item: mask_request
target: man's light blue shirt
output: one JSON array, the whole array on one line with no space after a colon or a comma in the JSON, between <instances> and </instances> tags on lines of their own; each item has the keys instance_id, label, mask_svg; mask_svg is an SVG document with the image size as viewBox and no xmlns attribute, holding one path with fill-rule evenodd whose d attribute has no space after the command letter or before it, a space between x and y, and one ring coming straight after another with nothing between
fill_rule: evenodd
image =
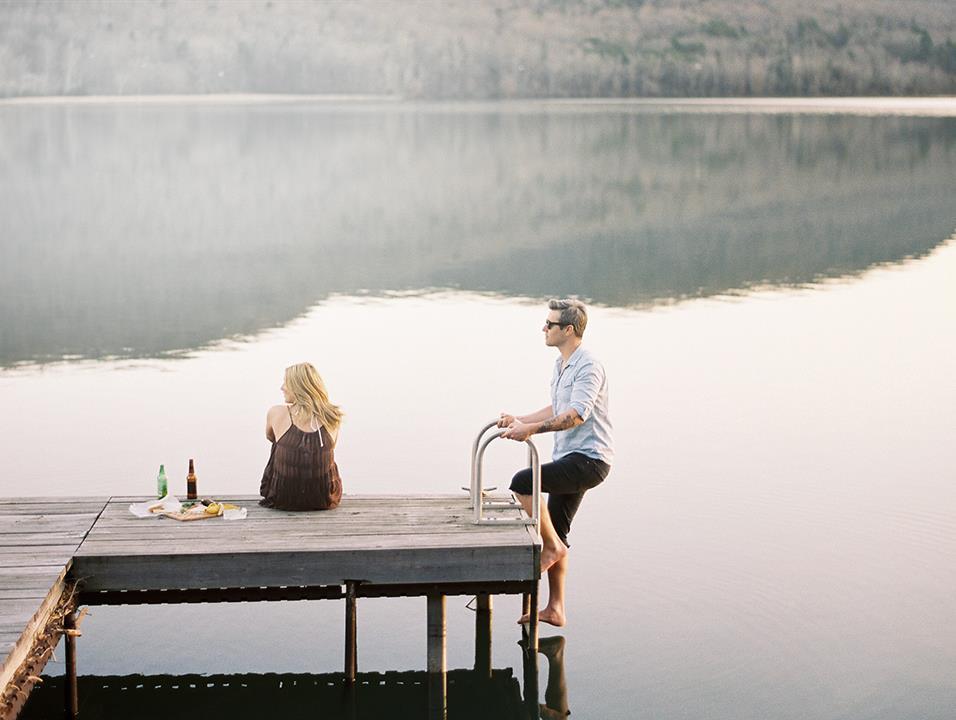
<instances>
[{"instance_id":1,"label":"man's light blue shirt","mask_svg":"<svg viewBox=\"0 0 956 720\"><path fill-rule=\"evenodd\" d=\"M612 426L608 414L608 391L606 373L602 366L584 346L580 346L565 363L562 355L556 360L551 386L552 407L556 415L574 408L584 423L568 430L556 432L554 438L553 461L574 452L578 452L611 465L613 458Z\"/></svg>"}]
</instances>

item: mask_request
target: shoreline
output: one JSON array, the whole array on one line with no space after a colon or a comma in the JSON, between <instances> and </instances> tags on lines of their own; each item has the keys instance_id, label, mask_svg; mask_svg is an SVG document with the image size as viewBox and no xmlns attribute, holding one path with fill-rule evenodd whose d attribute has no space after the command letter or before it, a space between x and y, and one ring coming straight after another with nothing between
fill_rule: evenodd
<instances>
[{"instance_id":1,"label":"shoreline","mask_svg":"<svg viewBox=\"0 0 956 720\"><path fill-rule=\"evenodd\" d=\"M69 105L74 106L141 106L190 105L213 106L236 105L258 106L304 104L316 104L331 107L378 108L383 105L402 110L456 112L648 112L674 110L681 112L727 113L894 115L933 117L956 117L956 96L908 96L772 97L682 98L544 98L488 100L428 100L408 99L393 95L299 95L238 93L234 94L207 94L80 96L37 96L0 98L0 107Z\"/></svg>"}]
</instances>

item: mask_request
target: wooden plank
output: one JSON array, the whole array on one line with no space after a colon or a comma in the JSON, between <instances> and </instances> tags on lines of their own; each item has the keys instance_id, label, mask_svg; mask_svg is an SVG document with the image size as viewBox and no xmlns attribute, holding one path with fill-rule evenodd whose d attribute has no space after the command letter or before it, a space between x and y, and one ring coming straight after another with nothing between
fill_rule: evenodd
<instances>
[{"instance_id":1,"label":"wooden plank","mask_svg":"<svg viewBox=\"0 0 956 720\"><path fill-rule=\"evenodd\" d=\"M0 582L0 591L28 591L32 592L37 590L44 591L48 591L58 576L58 570L63 570L63 565L56 568L52 568L51 571L41 576L33 575L4 576Z\"/></svg>"},{"instance_id":2,"label":"wooden plank","mask_svg":"<svg viewBox=\"0 0 956 720\"><path fill-rule=\"evenodd\" d=\"M333 516L352 513L363 514L372 514L377 513L382 517L391 514L407 512L423 512L456 511L462 513L469 512L467 496L459 498L444 498L391 500L345 499L339 507L333 510L293 512L260 507L255 499L223 497L216 500L236 504L246 508L251 516L274 517ZM134 517L128 512L129 504L142 502L148 499L140 497L118 502L110 502L103 512L103 519L109 519L121 517L127 518ZM508 499L502 496L501 501Z\"/></svg>"},{"instance_id":3,"label":"wooden plank","mask_svg":"<svg viewBox=\"0 0 956 720\"><path fill-rule=\"evenodd\" d=\"M67 543L69 544L39 545L0 545L0 560L9 555L17 555L32 551L45 554L61 553L67 556L67 558L71 557L73 552L76 549L77 543Z\"/></svg>"},{"instance_id":4,"label":"wooden plank","mask_svg":"<svg viewBox=\"0 0 956 720\"><path fill-rule=\"evenodd\" d=\"M110 500L110 496L7 496L5 497L0 497L0 506L11 505L20 506L28 504L59 505L98 504L102 506Z\"/></svg>"},{"instance_id":5,"label":"wooden plank","mask_svg":"<svg viewBox=\"0 0 956 720\"><path fill-rule=\"evenodd\" d=\"M84 513L82 514L54 514L50 515L38 514L16 514L0 515L0 535L7 534L47 532L84 532L92 526L97 517L96 513Z\"/></svg>"},{"instance_id":6,"label":"wooden plank","mask_svg":"<svg viewBox=\"0 0 956 720\"><path fill-rule=\"evenodd\" d=\"M528 545L533 544L519 525L489 525L461 527L450 524L444 525L406 524L375 527L358 525L334 526L299 525L283 526L247 524L214 519L184 523L170 519L151 526L108 528L97 528L86 537L85 542L128 540L144 542L181 541L203 542L207 541L251 538L293 544L301 537L330 538L347 536L357 538L384 535L444 535L466 541L470 537L480 537L490 534ZM7 555L27 552L31 548L55 548L59 545L37 545L5 545ZM48 549L42 551L49 554L57 551Z\"/></svg>"},{"instance_id":7,"label":"wooden plank","mask_svg":"<svg viewBox=\"0 0 956 720\"><path fill-rule=\"evenodd\" d=\"M487 524L481 526L454 524L386 524L374 526L356 524L336 525L320 525L305 523L286 525L259 524L215 519L189 523L180 523L172 519L166 519L159 521L146 521L141 525L117 527L96 527L86 538L87 542L127 538L149 542L156 540L231 538L256 537L264 539L276 539L283 542L294 542L300 536L328 537L345 536L373 536L383 534L405 535L426 534L443 534L463 537L477 537L490 533L496 533L502 537L512 537L517 542L531 543L520 525L507 525L495 526ZM9 546L11 552L19 546Z\"/></svg>"},{"instance_id":8,"label":"wooden plank","mask_svg":"<svg viewBox=\"0 0 956 720\"><path fill-rule=\"evenodd\" d=\"M236 562L248 562L255 558L274 556L278 562L284 562L284 558L291 553L309 554L313 563L325 562L325 556L340 553L364 553L377 555L375 562L392 562L388 554L397 552L412 553L418 550L425 552L444 551L451 553L475 552L483 555L482 566L494 566L499 555L509 556L513 553L524 555L530 565L533 561L533 553L524 546L497 544L490 540L482 544L465 544L453 546L440 542L429 543L425 542L415 544L380 542L373 546L352 545L344 543L331 547L299 547L293 550L288 547L258 548L251 544L243 548L237 548L232 545L222 545L191 552L175 546L164 552L151 548L147 551L142 546L133 544L120 547L96 545L86 550L86 554L75 556L74 560L77 564L76 576L80 577L81 568L85 567L84 560L97 559L107 566L112 562L121 563L127 558L139 558L145 560L163 558L188 558L191 563L202 563L205 558L211 559L226 556L236 558ZM0 588L15 589L16 585L4 583Z\"/></svg>"},{"instance_id":9,"label":"wooden plank","mask_svg":"<svg viewBox=\"0 0 956 720\"><path fill-rule=\"evenodd\" d=\"M0 568L0 584L5 584L10 578L46 577L52 572L55 577L63 567L63 564L58 565L33 565L16 568Z\"/></svg>"},{"instance_id":10,"label":"wooden plank","mask_svg":"<svg viewBox=\"0 0 956 720\"><path fill-rule=\"evenodd\" d=\"M300 521L306 517L318 522L323 522L344 519L363 518L368 521L387 521L394 518L409 517L431 518L436 520L451 517L470 519L473 510L463 505L428 505L397 507L393 508L387 507L354 506L332 510L303 512L296 514L260 508L254 509L247 505L237 504L247 511L247 519L262 521ZM132 514L128 506L120 511L110 510L104 511L100 519L102 523L121 522L133 522L149 518L140 518Z\"/></svg>"},{"instance_id":11,"label":"wooden plank","mask_svg":"<svg viewBox=\"0 0 956 720\"><path fill-rule=\"evenodd\" d=\"M341 506L335 510L303 512L297 513L278 511L235 503L246 509L248 514L247 521L278 521L301 522L307 519L314 522L329 522L345 519L349 520L360 519L370 522L386 522L402 518L421 518L434 521L452 518L470 521L473 512L465 502L453 504L415 505L406 505L401 507L361 505ZM129 522L141 522L150 518L139 518L130 513L128 505L120 508L110 505L102 514L97 524L107 524ZM519 511L516 505L513 511Z\"/></svg>"},{"instance_id":12,"label":"wooden plank","mask_svg":"<svg viewBox=\"0 0 956 720\"><path fill-rule=\"evenodd\" d=\"M332 510L293 512L275 510L241 502L222 500L246 509L249 519L265 519L274 520L280 518L294 520L310 517L320 520L341 517L361 517L376 518L384 520L391 516L426 516L440 517L452 514L467 516L471 511L465 503L457 504L434 504L396 505L386 504L382 505L356 504L344 505ZM123 504L120 508L111 504L102 513L102 521L125 520L134 520L137 518L129 512L129 504Z\"/></svg>"},{"instance_id":13,"label":"wooden plank","mask_svg":"<svg viewBox=\"0 0 956 720\"><path fill-rule=\"evenodd\" d=\"M48 515L71 514L98 514L107 504L105 499L101 501L88 501L84 500L75 502L38 502L30 500L21 502L0 502L0 516L15 514L41 514Z\"/></svg>"},{"instance_id":14,"label":"wooden plank","mask_svg":"<svg viewBox=\"0 0 956 720\"><path fill-rule=\"evenodd\" d=\"M0 576L0 591L33 591L37 590L48 591L65 566L62 565L45 567L43 572L31 572L32 568L15 568L15 573L5 573ZM12 570L5 568L1 570Z\"/></svg>"},{"instance_id":15,"label":"wooden plank","mask_svg":"<svg viewBox=\"0 0 956 720\"><path fill-rule=\"evenodd\" d=\"M413 518L376 523L353 520L318 522L307 519L296 521L230 520L211 517L198 524L189 522L191 532L203 532L207 537L211 533L237 533L254 531L260 533L286 533L293 534L302 530L331 533L356 532L373 533L379 531L414 531L420 528L423 532L452 531L464 534L479 532L485 529L505 527L488 524L477 526L466 520L451 518L440 521L426 521ZM137 523L99 523L89 532L89 537L121 533L182 533L187 530L186 525L172 518L145 518ZM521 517L516 513L498 517L517 519ZM8 547L16 546L11 542Z\"/></svg>"},{"instance_id":16,"label":"wooden plank","mask_svg":"<svg viewBox=\"0 0 956 720\"><path fill-rule=\"evenodd\" d=\"M36 600L35 606L38 606L47 593L49 588L45 588L38 586L33 588L27 587L23 587L12 589L0 589L0 601L8 599L32 599Z\"/></svg>"},{"instance_id":17,"label":"wooden plank","mask_svg":"<svg viewBox=\"0 0 956 720\"><path fill-rule=\"evenodd\" d=\"M71 560L75 546L67 546L71 549L67 551L58 550L53 552L46 552L39 548L24 548L24 552L14 553L0 553L0 568L17 568L27 566L31 564L38 565L57 565L62 568Z\"/></svg>"},{"instance_id":18,"label":"wooden plank","mask_svg":"<svg viewBox=\"0 0 956 720\"><path fill-rule=\"evenodd\" d=\"M6 535L0 535L0 545L10 548L19 548L31 546L71 544L75 547L85 538L86 532L46 532L18 533Z\"/></svg>"},{"instance_id":19,"label":"wooden plank","mask_svg":"<svg viewBox=\"0 0 956 720\"><path fill-rule=\"evenodd\" d=\"M8 625L7 618L17 618L25 614L29 617L38 610L39 604L20 598L13 600L5 600L0 603L0 625ZM57 580L55 575L50 584L52 588L52 584ZM20 628L22 631L23 627L21 624Z\"/></svg>"},{"instance_id":20,"label":"wooden plank","mask_svg":"<svg viewBox=\"0 0 956 720\"><path fill-rule=\"evenodd\" d=\"M263 538L276 538L292 542L300 535L323 536L397 534L452 534L462 536L478 536L491 532L513 537L517 540L532 544L523 525L503 524L499 526L487 524L479 526L461 522L426 523L420 522L365 524L357 522L347 523L318 523L305 521L289 523L259 523L242 520L231 521L214 518L198 523L180 523L171 519L166 518L159 520L145 519L139 524L115 525L97 525L87 536L88 541L125 538L145 540L187 538L195 539L220 537L225 538L252 536Z\"/></svg>"},{"instance_id":21,"label":"wooden plank","mask_svg":"<svg viewBox=\"0 0 956 720\"><path fill-rule=\"evenodd\" d=\"M51 588L43 601L25 621L21 627L21 634L19 638L10 648L8 652L3 654L3 661L0 667L0 690L6 689L8 684L27 657L33 645L35 635L46 626L51 613L58 603L66 589L65 578L67 569L63 568L59 574L54 577ZM17 628L3 628L0 632L3 636L10 636ZM3 605L14 603L18 601L4 601ZM11 604L12 610L22 606Z\"/></svg>"},{"instance_id":22,"label":"wooden plank","mask_svg":"<svg viewBox=\"0 0 956 720\"><path fill-rule=\"evenodd\" d=\"M416 504L434 502L440 503L450 500L457 500L468 501L468 494L465 490L452 493L413 494L404 493L362 494L347 493L343 495L343 505L347 502L370 502L389 503L394 502ZM224 494L216 496L216 499L232 502L258 503L262 496L255 494ZM119 505L145 501L153 497L148 495L118 495L109 497L109 505ZM68 501L86 500L89 498L59 498ZM180 499L184 499L183 495L178 495ZM294 514L298 511L288 511Z\"/></svg>"},{"instance_id":23,"label":"wooden plank","mask_svg":"<svg viewBox=\"0 0 956 720\"><path fill-rule=\"evenodd\" d=\"M440 583L444 582L523 581L533 579L534 571L531 555L527 547L431 547L406 549L402 548L382 550L350 550L315 552L220 553L185 555L119 555L109 556L79 555L74 559L73 576L84 578L84 587L89 590L144 589L344 584L349 579L385 584Z\"/></svg>"},{"instance_id":24,"label":"wooden plank","mask_svg":"<svg viewBox=\"0 0 956 720\"><path fill-rule=\"evenodd\" d=\"M90 538L79 546L72 557L79 557L95 554L115 554L129 552L140 554L166 554L175 553L198 554L227 550L236 552L261 551L308 550L314 552L338 549L384 548L425 546L432 547L507 546L527 548L530 556L530 543L509 535L489 533L479 533L464 535L452 533L423 533L402 532L396 533L362 534L347 535L303 533L297 536L269 537L253 533L236 536L211 535L205 538L198 538L194 536L145 538L137 535ZM0 570L8 566L0 562Z\"/></svg>"}]
</instances>

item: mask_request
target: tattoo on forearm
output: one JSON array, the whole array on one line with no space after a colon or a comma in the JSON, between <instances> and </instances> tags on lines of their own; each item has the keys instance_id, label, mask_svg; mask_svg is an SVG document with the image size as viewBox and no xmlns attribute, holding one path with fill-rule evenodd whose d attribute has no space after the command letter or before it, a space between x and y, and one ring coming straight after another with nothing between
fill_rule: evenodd
<instances>
[{"instance_id":1,"label":"tattoo on forearm","mask_svg":"<svg viewBox=\"0 0 956 720\"><path fill-rule=\"evenodd\" d=\"M569 411L552 417L544 421L540 427L539 432L545 432L560 431L572 428L576 425L577 417L575 413Z\"/></svg>"}]
</instances>

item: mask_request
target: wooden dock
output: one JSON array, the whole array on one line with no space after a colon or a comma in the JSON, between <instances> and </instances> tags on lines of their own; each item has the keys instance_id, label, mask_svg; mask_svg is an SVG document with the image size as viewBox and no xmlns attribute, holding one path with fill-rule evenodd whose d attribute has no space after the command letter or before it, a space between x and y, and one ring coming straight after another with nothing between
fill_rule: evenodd
<instances>
[{"instance_id":1,"label":"wooden dock","mask_svg":"<svg viewBox=\"0 0 956 720\"><path fill-rule=\"evenodd\" d=\"M420 596L428 597L428 669L432 684L432 716L441 717L445 711L445 595L476 595L479 599L477 633L490 643L491 595L519 593L535 608L541 548L534 528L520 525L474 525L468 496L346 496L337 510L306 514L259 508L257 496L216 498L248 508L247 519L228 521L222 518L185 522L164 518L136 518L127 508L140 497L7 499L0 501L0 639L3 643L1 716L14 718L60 635L66 632L67 644L68 706L76 704L75 659L75 609L82 605L342 598L346 604L344 681L355 681L357 666L357 597ZM534 613L529 629L532 649L538 634ZM520 511L507 509L503 514L517 517Z\"/></svg>"}]
</instances>

